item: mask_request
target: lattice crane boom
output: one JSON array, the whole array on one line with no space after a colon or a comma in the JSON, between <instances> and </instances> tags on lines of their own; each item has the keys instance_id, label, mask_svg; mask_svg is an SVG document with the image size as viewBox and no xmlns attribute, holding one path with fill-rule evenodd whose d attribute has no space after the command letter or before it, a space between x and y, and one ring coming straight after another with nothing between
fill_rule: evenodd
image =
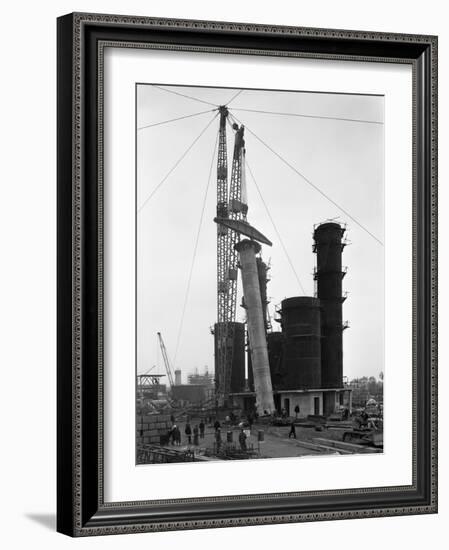
<instances>
[{"instance_id":1,"label":"lattice crane boom","mask_svg":"<svg viewBox=\"0 0 449 550\"><path fill-rule=\"evenodd\" d=\"M234 246L240 241L240 233L230 230L227 235L228 279L227 337L227 340L229 344L226 348L225 369L225 397L229 394L230 390L231 376L234 353L235 321L236 317L237 291L238 269L238 254ZM246 184L244 179L245 153L244 127L234 124L235 138L232 168L228 205L228 216L230 220L241 220L246 221L247 209L248 211L246 196Z\"/></svg>"},{"instance_id":2,"label":"lattice crane boom","mask_svg":"<svg viewBox=\"0 0 449 550\"><path fill-rule=\"evenodd\" d=\"M162 336L160 332L157 333L157 334L159 341L162 354L164 363L168 378L170 386L171 387L175 386L174 385L174 380L170 363L166 349L165 344L162 338Z\"/></svg>"},{"instance_id":3,"label":"lattice crane boom","mask_svg":"<svg viewBox=\"0 0 449 550\"><path fill-rule=\"evenodd\" d=\"M216 364L217 392L219 401L224 402L230 391L231 373L232 369L236 312L238 271L237 267L238 257L234 247L240 238L238 233L231 231L225 226L217 224L217 305ZM247 207L246 202L246 187L244 179L244 157L245 153L243 136L244 130L243 126L233 125L233 129L236 130L230 187L228 195L228 176L226 135L227 107L221 106L220 112L219 151L217 165L217 218L236 220L246 220Z\"/></svg>"},{"instance_id":4,"label":"lattice crane boom","mask_svg":"<svg viewBox=\"0 0 449 550\"><path fill-rule=\"evenodd\" d=\"M226 323L227 319L228 299L227 278L227 229L217 225L217 322L215 331L216 347L216 391L218 399L222 401L224 394L224 390L223 383L225 376L227 329ZM228 110L224 105L219 108L220 115L219 138L217 164L217 217L228 218L228 171L227 148L226 123L228 115Z\"/></svg>"}]
</instances>

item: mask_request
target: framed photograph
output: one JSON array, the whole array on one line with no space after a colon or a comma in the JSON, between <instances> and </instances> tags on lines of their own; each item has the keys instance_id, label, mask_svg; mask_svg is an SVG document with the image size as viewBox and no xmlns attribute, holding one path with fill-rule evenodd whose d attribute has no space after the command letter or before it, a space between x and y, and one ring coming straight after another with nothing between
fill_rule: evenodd
<instances>
[{"instance_id":1,"label":"framed photograph","mask_svg":"<svg viewBox=\"0 0 449 550\"><path fill-rule=\"evenodd\" d=\"M427 513L437 512L437 37L427 36L76 13L58 18L58 532L79 536Z\"/></svg>"}]
</instances>

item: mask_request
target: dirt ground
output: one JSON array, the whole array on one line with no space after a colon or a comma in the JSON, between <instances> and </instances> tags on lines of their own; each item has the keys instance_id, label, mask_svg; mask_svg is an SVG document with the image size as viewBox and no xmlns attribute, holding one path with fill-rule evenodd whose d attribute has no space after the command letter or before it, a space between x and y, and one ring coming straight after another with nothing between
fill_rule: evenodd
<instances>
[{"instance_id":1,"label":"dirt ground","mask_svg":"<svg viewBox=\"0 0 449 550\"><path fill-rule=\"evenodd\" d=\"M341 441L344 430L331 428L325 429L318 431L311 427L306 427L296 426L296 439L288 437L290 426L273 426L264 424L260 425L255 424L252 428L251 434L247 440L247 445L260 453L259 458L270 458L293 457L312 455L324 454L301 445L301 441L313 443L313 438L322 437ZM181 446L173 447L179 450L193 449L197 455L207 454L206 449L213 450L215 441L215 431L213 426L206 426L205 435L203 439L199 439L199 446L193 445L193 435L190 446L185 432L185 421L176 422L181 431ZM221 429L222 442L226 442L227 432L231 430L233 441L239 447L238 438L239 432L238 428L227 427L223 425ZM258 431L263 429L265 441L258 443ZM199 423L199 419L191 419L190 424L192 428Z\"/></svg>"}]
</instances>

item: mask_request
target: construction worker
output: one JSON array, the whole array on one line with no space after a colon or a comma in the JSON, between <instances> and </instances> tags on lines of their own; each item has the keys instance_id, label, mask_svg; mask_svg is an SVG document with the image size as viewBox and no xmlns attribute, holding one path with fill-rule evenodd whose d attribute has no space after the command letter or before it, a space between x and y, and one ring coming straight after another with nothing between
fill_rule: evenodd
<instances>
[{"instance_id":1,"label":"construction worker","mask_svg":"<svg viewBox=\"0 0 449 550\"><path fill-rule=\"evenodd\" d=\"M203 420L202 419L199 425L200 434L200 438L203 439L204 439L205 435L205 424Z\"/></svg>"},{"instance_id":2,"label":"construction worker","mask_svg":"<svg viewBox=\"0 0 449 550\"><path fill-rule=\"evenodd\" d=\"M241 428L239 435L239 439L240 447L242 451L247 451L246 442L247 437L244 430L242 429Z\"/></svg>"},{"instance_id":3,"label":"construction worker","mask_svg":"<svg viewBox=\"0 0 449 550\"><path fill-rule=\"evenodd\" d=\"M199 429L197 425L195 425L193 431L193 442L195 446L198 446L199 444Z\"/></svg>"},{"instance_id":4,"label":"construction worker","mask_svg":"<svg viewBox=\"0 0 449 550\"><path fill-rule=\"evenodd\" d=\"M192 431L191 427L189 423L187 423L185 429L185 434L187 437L189 446L191 443L191 439Z\"/></svg>"},{"instance_id":5,"label":"construction worker","mask_svg":"<svg viewBox=\"0 0 449 550\"><path fill-rule=\"evenodd\" d=\"M181 445L181 432L178 426L175 426L174 429L174 443L179 446Z\"/></svg>"},{"instance_id":6,"label":"construction worker","mask_svg":"<svg viewBox=\"0 0 449 550\"><path fill-rule=\"evenodd\" d=\"M362 419L361 426L362 427L368 427L368 420L369 416L365 409L363 409L360 415L361 421Z\"/></svg>"},{"instance_id":7,"label":"construction worker","mask_svg":"<svg viewBox=\"0 0 449 550\"><path fill-rule=\"evenodd\" d=\"M221 441L221 430L219 426L216 430L215 434L215 438L216 442L217 453L220 451L222 439Z\"/></svg>"},{"instance_id":8,"label":"construction worker","mask_svg":"<svg viewBox=\"0 0 449 550\"><path fill-rule=\"evenodd\" d=\"M168 433L168 438L169 442L174 445L176 442L176 438L175 440L176 434L176 425L174 424Z\"/></svg>"},{"instance_id":9,"label":"construction worker","mask_svg":"<svg viewBox=\"0 0 449 550\"><path fill-rule=\"evenodd\" d=\"M296 432L295 425L294 421L292 421L290 426L290 430L289 435L288 434L289 439L293 436L296 440Z\"/></svg>"}]
</instances>

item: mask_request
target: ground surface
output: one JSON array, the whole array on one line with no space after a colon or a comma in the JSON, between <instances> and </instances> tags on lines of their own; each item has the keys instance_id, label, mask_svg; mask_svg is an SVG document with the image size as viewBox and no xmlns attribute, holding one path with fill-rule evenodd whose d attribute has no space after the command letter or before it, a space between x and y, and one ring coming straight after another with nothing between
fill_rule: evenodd
<instances>
[{"instance_id":1,"label":"ground surface","mask_svg":"<svg viewBox=\"0 0 449 550\"><path fill-rule=\"evenodd\" d=\"M260 458L270 458L293 457L324 454L301 444L302 443L313 443L313 439L322 437L341 441L344 429L332 428L317 431L312 427L304 427L296 426L296 439L288 437L290 426L283 426L253 425L250 436L247 440L248 447L252 446L254 450L260 452ZM176 421L181 433L181 446L169 446L178 450L194 450L195 455L203 455L207 449L213 450L215 441L215 431L212 425L207 425L204 438L199 440L199 446L193 445L193 434L190 446L185 432L185 421ZM222 425L221 432L222 441L225 442L228 430L232 432L234 444L239 447L238 439L239 428ZM258 444L258 430L264 430L264 441ZM192 432L194 427L200 421L192 418L191 422Z\"/></svg>"}]
</instances>

